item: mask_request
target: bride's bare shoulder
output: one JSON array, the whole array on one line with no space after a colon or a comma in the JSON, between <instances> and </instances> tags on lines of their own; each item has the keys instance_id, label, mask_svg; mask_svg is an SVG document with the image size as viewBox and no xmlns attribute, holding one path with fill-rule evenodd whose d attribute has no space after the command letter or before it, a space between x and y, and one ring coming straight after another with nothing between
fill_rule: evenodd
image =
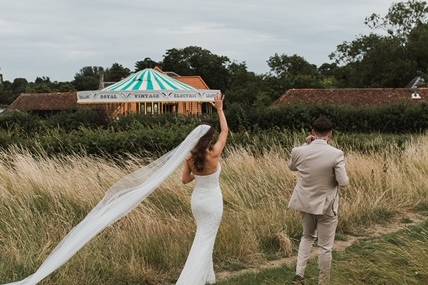
<instances>
[{"instance_id":1,"label":"bride's bare shoulder","mask_svg":"<svg viewBox=\"0 0 428 285\"><path fill-rule=\"evenodd\" d=\"M217 164L221 158L221 156L220 156L215 153L211 151L209 151L207 157L206 157L209 164L213 165L217 165Z\"/></svg>"},{"instance_id":2,"label":"bride's bare shoulder","mask_svg":"<svg viewBox=\"0 0 428 285\"><path fill-rule=\"evenodd\" d=\"M209 151L208 149L207 155L208 153L208 157L216 157L220 156L217 154L219 153L214 150L215 149L210 149Z\"/></svg>"}]
</instances>

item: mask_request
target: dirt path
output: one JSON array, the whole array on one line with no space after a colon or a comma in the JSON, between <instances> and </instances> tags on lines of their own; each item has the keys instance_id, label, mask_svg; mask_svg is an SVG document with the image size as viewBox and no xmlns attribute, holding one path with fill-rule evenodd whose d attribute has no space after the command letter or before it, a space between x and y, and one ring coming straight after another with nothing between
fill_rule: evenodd
<instances>
[{"instance_id":1,"label":"dirt path","mask_svg":"<svg viewBox=\"0 0 428 285\"><path fill-rule=\"evenodd\" d=\"M343 251L362 240L380 237L384 235L395 233L408 227L419 224L427 220L427 216L412 212L405 212L398 215L386 224L377 224L367 229L363 235L358 236L348 235L344 235L344 240L335 241L335 251ZM237 271L224 271L217 274L218 280L223 281L235 277L252 273L258 273L269 269L273 269L281 267L293 267L296 262L296 255L291 257L285 258L267 262L266 263L254 268L250 268ZM315 258L318 253L316 248L311 254L311 258Z\"/></svg>"}]
</instances>

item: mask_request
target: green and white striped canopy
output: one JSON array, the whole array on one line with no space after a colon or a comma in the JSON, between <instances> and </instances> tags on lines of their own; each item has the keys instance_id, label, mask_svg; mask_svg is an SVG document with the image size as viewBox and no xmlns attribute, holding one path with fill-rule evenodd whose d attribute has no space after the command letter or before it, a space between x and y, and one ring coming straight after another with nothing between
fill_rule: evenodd
<instances>
[{"instance_id":1,"label":"green and white striped canopy","mask_svg":"<svg viewBox=\"0 0 428 285\"><path fill-rule=\"evenodd\" d=\"M197 89L154 69L145 69L135 73L120 81L101 90L93 91L84 91L78 92L78 103L104 103L127 102L164 102L193 101L206 102L213 101L216 96L222 93L218 90L213 90Z\"/></svg>"},{"instance_id":2,"label":"green and white striped canopy","mask_svg":"<svg viewBox=\"0 0 428 285\"><path fill-rule=\"evenodd\" d=\"M137 72L118 82L114 84L103 89L105 91L159 91L182 90L197 90L191 86L181 82L173 78L154 69L144 69L144 70Z\"/></svg>"}]
</instances>

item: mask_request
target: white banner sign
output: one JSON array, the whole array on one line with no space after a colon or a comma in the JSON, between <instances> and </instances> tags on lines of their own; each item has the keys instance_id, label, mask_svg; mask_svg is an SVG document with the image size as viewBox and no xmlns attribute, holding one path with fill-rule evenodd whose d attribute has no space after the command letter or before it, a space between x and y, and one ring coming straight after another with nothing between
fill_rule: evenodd
<instances>
[{"instance_id":1,"label":"white banner sign","mask_svg":"<svg viewBox=\"0 0 428 285\"><path fill-rule=\"evenodd\" d=\"M204 102L212 102L216 96L221 94L221 90L192 90L186 91L182 90L172 91L104 91L99 90L95 91L83 91L77 92L77 103L81 104L98 103L112 103L135 102L187 102L191 101Z\"/></svg>"}]
</instances>

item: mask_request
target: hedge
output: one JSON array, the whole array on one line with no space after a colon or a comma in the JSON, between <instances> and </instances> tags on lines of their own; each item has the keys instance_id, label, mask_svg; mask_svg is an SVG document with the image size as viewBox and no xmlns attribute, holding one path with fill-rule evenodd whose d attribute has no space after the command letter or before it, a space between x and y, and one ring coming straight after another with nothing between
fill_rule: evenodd
<instances>
[{"instance_id":1,"label":"hedge","mask_svg":"<svg viewBox=\"0 0 428 285\"><path fill-rule=\"evenodd\" d=\"M256 108L242 107L235 104L229 107L226 111L231 131L255 131L271 129L302 130L309 129L312 121L320 115L325 115L331 118L336 125L336 130L343 132L358 132L409 133L421 132L428 129L428 104L422 102L421 104L393 105L378 107L360 107L323 105L295 105L276 108ZM89 128L98 128L120 130L132 129L138 126L154 128L169 128L169 126L194 126L198 124L205 123L216 125L217 121L216 116L186 117L174 115L160 115L156 116L134 115L127 116L115 121L110 121L103 112L94 110L79 110L72 112L62 112L46 117L28 113L10 113L0 116L0 129L7 130L20 130L27 133L35 133L49 129L62 129L66 131L76 130L82 127Z\"/></svg>"},{"instance_id":2,"label":"hedge","mask_svg":"<svg viewBox=\"0 0 428 285\"><path fill-rule=\"evenodd\" d=\"M102 155L123 155L127 153L150 154L155 156L176 147L192 129L199 124L206 123L217 126L216 116L202 117L186 117L170 115L156 116L133 115L111 122L104 113L90 110L78 110L80 111L58 113L47 117L26 113L10 113L0 116L0 149L6 149L13 144L36 151L41 151L52 154L84 153ZM386 145L401 149L405 144L410 134L423 132L428 129L428 104L400 105L377 108L359 108L328 106L309 106L297 105L279 108L269 108L265 109L245 108L236 105L228 107L227 114L230 127L233 133L230 140L230 146L246 146L256 150L279 146L289 148L303 139L309 130L312 120L321 115L328 115L336 124L337 143L343 148L370 151L383 150Z\"/></svg>"},{"instance_id":3,"label":"hedge","mask_svg":"<svg viewBox=\"0 0 428 285\"><path fill-rule=\"evenodd\" d=\"M320 115L324 115L330 118L335 124L337 130L343 132L364 132L401 133L412 133L424 131L428 129L428 104L422 103L421 104L397 105L393 105L378 107L358 107L326 105L294 105L283 107L263 109L247 109L236 105L228 110L228 119L233 130L250 130L255 131L275 128L293 130L310 129L311 122Z\"/></svg>"}]
</instances>

